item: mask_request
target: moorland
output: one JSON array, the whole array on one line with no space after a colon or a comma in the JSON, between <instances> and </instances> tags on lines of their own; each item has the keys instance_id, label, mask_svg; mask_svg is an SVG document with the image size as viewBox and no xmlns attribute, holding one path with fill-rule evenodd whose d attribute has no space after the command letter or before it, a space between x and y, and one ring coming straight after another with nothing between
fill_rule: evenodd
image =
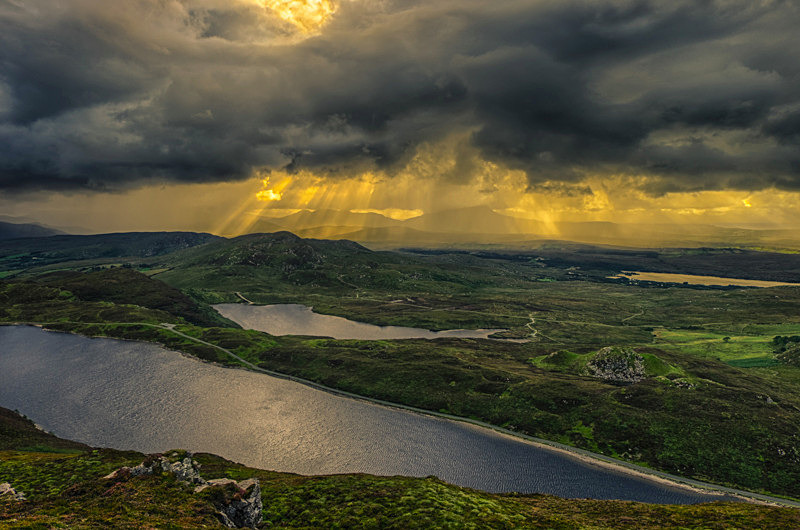
<instances>
[{"instance_id":1,"label":"moorland","mask_svg":"<svg viewBox=\"0 0 800 530\"><path fill-rule=\"evenodd\" d=\"M479 420L517 432L573 446L659 470L727 486L790 498L800 498L800 351L794 338L800 336L800 287L740 288L638 281L611 277L630 270L800 282L800 255L729 248L630 249L547 242L525 251L410 249L376 252L349 241L311 240L280 232L227 239L206 234L152 233L46 237L0 241L0 320L7 323L33 323L61 331L157 342L208 361L236 365L242 362L368 397ZM504 328L497 337L518 341L463 339L364 341L302 336L275 337L242 328L218 315L210 305L247 299L258 304L299 303L314 307L314 311L381 325L402 325L436 330L458 328ZM421 487L428 483L409 480L402 487ZM613 366L616 376L598 368Z\"/></svg>"}]
</instances>

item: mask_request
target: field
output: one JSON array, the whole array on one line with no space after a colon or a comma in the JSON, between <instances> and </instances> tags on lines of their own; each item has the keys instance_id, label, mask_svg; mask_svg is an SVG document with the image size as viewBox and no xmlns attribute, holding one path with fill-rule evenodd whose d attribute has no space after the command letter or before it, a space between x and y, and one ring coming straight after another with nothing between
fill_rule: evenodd
<instances>
[{"instance_id":1,"label":"field","mask_svg":"<svg viewBox=\"0 0 800 530\"><path fill-rule=\"evenodd\" d=\"M712 271L731 275L730 251L665 251L662 257L621 252L576 253L572 263L562 248L544 256L524 254L373 252L351 242L303 240L286 233L219 240L151 257L130 256L117 268L102 268L83 259L59 265L74 272L51 272L52 264L6 278L0 289L2 321L46 323L47 327L91 335L154 341L212 362L239 364L225 349L254 365L365 396L485 421L520 433L553 440L672 473L749 490L800 498L800 369L776 354L772 337L800 335L800 287L715 288L606 279L627 265L661 260L684 273ZM460 339L383 341L363 341L300 337L275 337L241 329L209 311L208 303L241 301L240 295L257 303L304 303L318 311L372 323L444 329L455 328L506 328L505 337L529 339L524 343ZM592 371L608 351L624 351L623 372L641 363L641 378L613 381ZM791 282L795 255L787 255L784 269L771 278ZM760 268L782 263L780 255L766 254ZM114 285L114 289L88 289L86 285ZM745 259L756 262L759 253L748 252ZM727 270L712 265L718 257ZM159 324L174 324L176 333Z\"/></svg>"}]
</instances>

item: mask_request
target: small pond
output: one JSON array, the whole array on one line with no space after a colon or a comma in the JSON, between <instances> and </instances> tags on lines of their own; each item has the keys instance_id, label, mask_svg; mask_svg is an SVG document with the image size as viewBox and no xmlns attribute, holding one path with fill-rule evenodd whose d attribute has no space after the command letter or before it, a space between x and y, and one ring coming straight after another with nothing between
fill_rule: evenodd
<instances>
[{"instance_id":1,"label":"small pond","mask_svg":"<svg viewBox=\"0 0 800 530\"><path fill-rule=\"evenodd\" d=\"M500 329L454 330L434 331L418 328L391 326L380 326L354 321L341 317L314 313L310 307L298 304L252 305L235 303L237 304L220 304L213 306L221 315L235 322L244 328L265 332L275 336L288 335L320 336L338 339L378 340L399 339L481 338L485 339L495 333L506 330Z\"/></svg>"}]
</instances>

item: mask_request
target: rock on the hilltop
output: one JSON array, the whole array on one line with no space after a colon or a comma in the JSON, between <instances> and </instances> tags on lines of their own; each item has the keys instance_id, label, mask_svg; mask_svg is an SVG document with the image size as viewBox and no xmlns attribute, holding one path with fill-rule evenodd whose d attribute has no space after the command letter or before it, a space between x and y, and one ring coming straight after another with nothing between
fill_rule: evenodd
<instances>
[{"instance_id":1,"label":"rock on the hilltop","mask_svg":"<svg viewBox=\"0 0 800 530\"><path fill-rule=\"evenodd\" d=\"M207 481L201 477L199 470L200 466L192 457L191 452L173 451L163 455L150 455L144 462L134 467L122 467L103 478L107 479L126 480L132 477L164 473L172 473L178 481L195 486L194 492L200 494L218 510L218 514L223 523L230 528L254 528L261 524L263 507L258 479L253 478L238 482L231 479L214 479Z\"/></svg>"},{"instance_id":2,"label":"rock on the hilltop","mask_svg":"<svg viewBox=\"0 0 800 530\"><path fill-rule=\"evenodd\" d=\"M195 493L203 492L203 496L209 499L219 511L223 524L231 528L254 528L260 525L262 521L262 512L263 506L261 497L260 486L258 479L252 478L240 482L230 479L213 479L195 488Z\"/></svg>"},{"instance_id":3,"label":"rock on the hilltop","mask_svg":"<svg viewBox=\"0 0 800 530\"><path fill-rule=\"evenodd\" d=\"M191 454L187 454L187 456L181 460L175 462L171 462L162 456L161 461L161 466L164 471L173 473L178 480L191 484L201 484L205 483L199 472L199 467L196 461L191 458Z\"/></svg>"},{"instance_id":4,"label":"rock on the hilltop","mask_svg":"<svg viewBox=\"0 0 800 530\"><path fill-rule=\"evenodd\" d=\"M157 472L168 472L174 474L178 480L190 484L203 484L205 482L200 475L198 463L192 459L191 453L186 452L184 458L173 461L166 456L160 455L152 455L146 460L140 464L134 467L123 467L113 472L105 477L107 479L114 479L126 476L132 477L146 475L151 475ZM169 455L174 457L174 454Z\"/></svg>"},{"instance_id":5,"label":"rock on the hilltop","mask_svg":"<svg viewBox=\"0 0 800 530\"><path fill-rule=\"evenodd\" d=\"M586 374L609 382L621 384L631 384L642 380L647 376L644 364L644 358L631 348L611 347L606 347L599 350L595 356L586 363Z\"/></svg>"}]
</instances>

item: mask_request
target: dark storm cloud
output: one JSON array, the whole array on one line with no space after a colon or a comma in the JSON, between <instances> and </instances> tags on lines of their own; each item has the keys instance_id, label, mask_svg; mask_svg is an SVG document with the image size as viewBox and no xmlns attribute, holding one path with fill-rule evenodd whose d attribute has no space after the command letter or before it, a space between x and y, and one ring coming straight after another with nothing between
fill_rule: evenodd
<instances>
[{"instance_id":1,"label":"dark storm cloud","mask_svg":"<svg viewBox=\"0 0 800 530\"><path fill-rule=\"evenodd\" d=\"M526 171L533 189L547 182L572 182L594 174L651 175L648 191L658 194L674 190L800 188L800 61L793 50L800 49L800 10L795 2L735 0L658 2L654 0L584 1L457 0L376 2L343 0L335 17L318 35L289 42L293 29L252 2L205 0L132 0L128 2L0 0L0 189L126 188L150 179L208 181L246 178L254 168L308 169L338 176L379 167L389 173L404 166L422 142L435 142L469 130L473 147L486 159ZM475 166L464 162L462 179L470 178Z\"/></svg>"},{"instance_id":2,"label":"dark storm cloud","mask_svg":"<svg viewBox=\"0 0 800 530\"><path fill-rule=\"evenodd\" d=\"M800 139L800 110L790 113L773 120L768 121L764 127L766 133L775 137L782 142L795 146L799 145Z\"/></svg>"}]
</instances>

